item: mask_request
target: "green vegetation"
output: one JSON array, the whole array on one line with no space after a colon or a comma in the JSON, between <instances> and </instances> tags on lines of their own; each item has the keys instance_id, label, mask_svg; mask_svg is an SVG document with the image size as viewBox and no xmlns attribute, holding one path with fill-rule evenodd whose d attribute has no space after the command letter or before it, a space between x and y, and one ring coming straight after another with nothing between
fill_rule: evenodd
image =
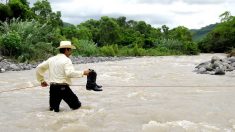
<instances>
[{"instance_id":1,"label":"green vegetation","mask_svg":"<svg viewBox=\"0 0 235 132\"><path fill-rule=\"evenodd\" d=\"M190 30L183 26L179 26L170 30L165 24L158 28L155 28L143 21L127 20L124 16L117 18L111 18L107 16L103 16L98 20L91 19L77 25L65 23L61 20L61 12L52 12L50 4L47 0L42 0L38 1L30 8L27 0L10 0L4 4L0 3L0 54L10 57L22 62L47 58L57 52L56 48L61 40L70 40L78 48L74 51L74 55L89 56L146 56L169 55L193 55L197 54L201 51L206 52L224 52L230 50L234 47L235 19L227 12L221 15L221 22L214 27L213 26L208 30L202 31L202 39L196 42L192 40L194 34Z\"/></svg>"},{"instance_id":2,"label":"green vegetation","mask_svg":"<svg viewBox=\"0 0 235 132\"><path fill-rule=\"evenodd\" d=\"M221 19L221 23L220 23L210 32L208 34L203 40L199 42L199 48L200 48L202 52L222 52L220 53L231 51L235 46L235 17L230 15L230 13L226 11L226 12L220 15Z\"/></svg>"},{"instance_id":3,"label":"green vegetation","mask_svg":"<svg viewBox=\"0 0 235 132\"><path fill-rule=\"evenodd\" d=\"M0 37L0 43L1 51L3 55L12 57L19 60L20 61L26 61L26 60L42 58L47 57L51 53L53 53L53 49L51 36L55 36L54 32L50 32L54 30L53 29L52 27L45 24L41 24L37 21L24 21L16 19L13 19L9 22L1 22L0 29L1 30Z\"/></svg>"},{"instance_id":4,"label":"green vegetation","mask_svg":"<svg viewBox=\"0 0 235 132\"><path fill-rule=\"evenodd\" d=\"M235 48L234 48L229 51L227 56L230 57L235 56Z\"/></svg>"}]
</instances>

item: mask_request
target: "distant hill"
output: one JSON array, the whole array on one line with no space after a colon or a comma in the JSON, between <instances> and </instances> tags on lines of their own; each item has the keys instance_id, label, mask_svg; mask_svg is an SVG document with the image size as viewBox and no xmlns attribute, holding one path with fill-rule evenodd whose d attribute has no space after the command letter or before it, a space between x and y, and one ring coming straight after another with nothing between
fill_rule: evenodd
<instances>
[{"instance_id":1,"label":"distant hill","mask_svg":"<svg viewBox=\"0 0 235 132\"><path fill-rule=\"evenodd\" d=\"M203 27L200 29L192 29L190 30L192 34L192 37L193 41L200 41L201 40L211 31L219 24L217 23L215 24L211 24L205 27Z\"/></svg>"},{"instance_id":2,"label":"distant hill","mask_svg":"<svg viewBox=\"0 0 235 132\"><path fill-rule=\"evenodd\" d=\"M63 22L63 27L67 27L74 26L73 24L65 22Z\"/></svg>"}]
</instances>

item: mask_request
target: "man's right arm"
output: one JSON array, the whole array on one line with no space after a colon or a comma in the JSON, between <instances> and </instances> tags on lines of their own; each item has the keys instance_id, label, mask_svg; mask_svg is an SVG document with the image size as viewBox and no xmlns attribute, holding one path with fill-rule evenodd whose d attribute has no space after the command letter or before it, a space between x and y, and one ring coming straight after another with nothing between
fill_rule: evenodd
<instances>
[{"instance_id":1,"label":"man's right arm","mask_svg":"<svg viewBox=\"0 0 235 132\"><path fill-rule=\"evenodd\" d=\"M70 78L77 78L85 76L83 75L88 75L89 74L89 70L88 69L83 71L77 71L75 70L71 60L67 60L64 66L66 76Z\"/></svg>"}]
</instances>

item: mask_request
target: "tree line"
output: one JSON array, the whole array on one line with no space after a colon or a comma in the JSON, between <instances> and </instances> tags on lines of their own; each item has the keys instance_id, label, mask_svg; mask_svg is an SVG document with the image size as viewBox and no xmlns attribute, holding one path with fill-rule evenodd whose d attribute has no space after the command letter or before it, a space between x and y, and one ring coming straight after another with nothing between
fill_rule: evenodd
<instances>
[{"instance_id":1,"label":"tree line","mask_svg":"<svg viewBox=\"0 0 235 132\"><path fill-rule=\"evenodd\" d=\"M221 53L234 51L235 45L235 17L230 14L230 12L226 11L220 15L221 21L219 24L217 24L215 28L210 32L207 35L204 39L197 43L201 51L204 52L213 52L217 53L217 52Z\"/></svg>"},{"instance_id":2,"label":"tree line","mask_svg":"<svg viewBox=\"0 0 235 132\"><path fill-rule=\"evenodd\" d=\"M91 19L77 25L66 23L61 20L61 12L53 12L51 8L50 3L46 0L39 0L30 7L28 0L10 0L5 3L0 3L0 52L2 55L11 57L16 59L19 61L27 61L41 59L48 57L51 55L56 53L56 48L61 40L71 40L74 45L78 47L75 51L75 55L90 56L142 56L146 55L150 56L157 55L183 55L181 54L193 55L197 54L201 51L206 52L212 52L217 48L213 48L215 38L211 37L217 34L214 32L222 32L216 30L208 35L203 41L197 42L192 41L192 34L188 28L181 26L171 29L165 25L158 28L153 27L144 21L127 20L125 16L114 18L105 15L98 20ZM223 20L222 25L230 21L233 17L230 15L229 21L226 15L222 15ZM227 47L226 50L230 48Z\"/></svg>"}]
</instances>

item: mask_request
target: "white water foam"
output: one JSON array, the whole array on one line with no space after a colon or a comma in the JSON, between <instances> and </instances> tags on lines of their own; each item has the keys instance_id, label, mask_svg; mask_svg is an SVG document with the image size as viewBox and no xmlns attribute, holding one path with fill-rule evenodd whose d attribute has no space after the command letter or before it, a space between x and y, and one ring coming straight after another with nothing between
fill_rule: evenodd
<instances>
[{"instance_id":1,"label":"white water foam","mask_svg":"<svg viewBox=\"0 0 235 132\"><path fill-rule=\"evenodd\" d=\"M234 130L226 128L220 128L216 126L210 125L212 124L202 123L196 123L185 120L181 120L183 121L175 121L162 123L155 121L149 121L149 123L145 124L142 125L142 131L145 132L230 132L234 131Z\"/></svg>"}]
</instances>

